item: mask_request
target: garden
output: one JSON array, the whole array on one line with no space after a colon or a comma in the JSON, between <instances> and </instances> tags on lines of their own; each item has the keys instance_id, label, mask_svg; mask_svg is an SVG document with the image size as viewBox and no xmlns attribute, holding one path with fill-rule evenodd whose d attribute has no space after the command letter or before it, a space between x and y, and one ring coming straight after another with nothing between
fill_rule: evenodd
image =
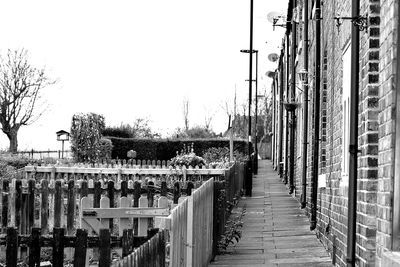
<instances>
[{"instance_id":1,"label":"garden","mask_svg":"<svg viewBox=\"0 0 400 267\"><path fill-rule=\"evenodd\" d=\"M49 158L37 160L3 154L0 159L0 172L2 193L1 204L2 235L0 239L3 251L0 261L8 266L21 266L25 264L35 262L43 264L48 263L53 266L98 264L102 266L109 266L111 262L118 263L131 255L132 261L140 260L136 252L134 260L132 255L139 248L151 240L170 243L173 230L166 231L162 238L157 233L161 230L157 222L162 221L171 216L173 210L181 210L183 203L193 201L192 193L199 195L207 181L213 180L213 198L205 198L215 204L203 208L207 210L214 206L210 217L214 241L210 250L211 256L223 252L225 244L238 239L240 235L237 225L232 228L232 222L228 220L229 214L246 188L249 175L246 156L247 142L238 139L234 143L234 159L230 159L229 140L219 139L201 139L169 140L113 137L103 135L105 127L104 119L101 115L90 113L74 115L71 126L71 147L73 159L53 159ZM173 266L172 251L167 251L165 257L162 261ZM84 254L85 261L80 261ZM78 240L82 246L77 246Z\"/></svg>"}]
</instances>

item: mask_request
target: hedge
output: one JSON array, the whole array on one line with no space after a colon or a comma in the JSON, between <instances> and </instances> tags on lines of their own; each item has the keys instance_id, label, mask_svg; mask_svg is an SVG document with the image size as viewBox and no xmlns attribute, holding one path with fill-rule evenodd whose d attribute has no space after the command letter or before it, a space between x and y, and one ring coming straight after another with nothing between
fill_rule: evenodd
<instances>
[{"instance_id":1,"label":"hedge","mask_svg":"<svg viewBox=\"0 0 400 267\"><path fill-rule=\"evenodd\" d=\"M127 153L129 150L133 150L137 152L136 159L144 160L168 160L176 156L176 152L183 149L184 145L189 146L193 143L195 155L202 156L205 150L212 147L229 147L229 139L189 139L181 140L177 139L172 140L168 139L136 139L128 138L106 137L106 138L111 140L113 145L112 156L113 159L127 159ZM244 140L234 140L234 149L246 155L248 152L248 142Z\"/></svg>"}]
</instances>

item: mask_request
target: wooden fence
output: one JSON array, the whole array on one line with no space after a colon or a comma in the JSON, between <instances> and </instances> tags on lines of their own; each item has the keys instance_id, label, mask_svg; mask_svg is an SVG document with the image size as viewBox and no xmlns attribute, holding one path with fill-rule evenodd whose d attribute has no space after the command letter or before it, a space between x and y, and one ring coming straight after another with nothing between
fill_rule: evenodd
<instances>
[{"instance_id":1,"label":"wooden fence","mask_svg":"<svg viewBox=\"0 0 400 267\"><path fill-rule=\"evenodd\" d=\"M115 163L95 164L76 164L72 166L63 166L59 165L53 166L26 166L24 169L26 177L27 178L53 180L57 179L72 180L78 180L83 179L88 180L92 179L95 180L109 180L120 181L124 180L128 181L133 180L140 180L146 177L151 176L159 179L163 177L173 177L174 179L187 180L197 180L202 181L212 177L218 180L223 180L227 169L223 168L216 169L214 168L206 168L210 166L198 167L167 167L166 162L155 162L157 161L147 162L145 166L141 161L116 161ZM152 165L147 165L149 163Z\"/></svg>"},{"instance_id":2,"label":"wooden fence","mask_svg":"<svg viewBox=\"0 0 400 267\"><path fill-rule=\"evenodd\" d=\"M67 158L72 158L72 151L68 150L63 150L65 151L59 150L43 150L39 151L35 150L31 150L23 151L19 151L14 154L33 159L39 159L52 158L56 159Z\"/></svg>"},{"instance_id":3,"label":"wooden fence","mask_svg":"<svg viewBox=\"0 0 400 267\"><path fill-rule=\"evenodd\" d=\"M121 260L113 262L112 266L117 267L154 267L152 266L161 267L166 267L166 246L167 234L168 234L166 230L162 230L159 232L132 253Z\"/></svg>"},{"instance_id":4,"label":"wooden fence","mask_svg":"<svg viewBox=\"0 0 400 267\"><path fill-rule=\"evenodd\" d=\"M126 212L126 208L131 208L130 215L138 217L146 214L141 215L133 208L155 208L147 212L155 212L153 217L158 215L157 208L165 209L170 208L177 204L180 198L191 194L193 189L200 186L200 182L166 180L162 181L153 180L121 181L116 183L112 180L106 181L80 180L76 181L72 180L67 181L61 180L45 180L37 181L33 179L13 179L12 181L2 180L1 225L3 232L10 226L14 226L23 234L27 234L32 227L40 227L43 233L49 233L49 229L56 227L65 227L68 234L72 234L77 226L82 225L82 218L96 211L98 216L107 216L94 209L99 208L115 209L112 218L102 218L103 222L109 221L110 229L114 230L117 221L120 228L132 222L132 218L115 217L117 213ZM139 225L145 225L148 219L142 218L133 220L135 234L146 232Z\"/></svg>"},{"instance_id":5,"label":"wooden fence","mask_svg":"<svg viewBox=\"0 0 400 267\"><path fill-rule=\"evenodd\" d=\"M9 227L5 236L0 236L0 244L6 246L6 266L11 267L15 267L19 265L18 256L18 247L29 248L29 254L27 257L29 266L40 266L41 258L41 248L52 247L52 252L51 259L53 267L63 267L65 263L64 260L64 248L74 247L74 254L72 259L68 261L76 267L83 267L89 265L89 258L87 252L87 248L98 248L99 254L98 262L100 267L106 267L110 266L111 260L111 249L114 247L122 247L122 256L125 257L131 254L136 247L140 247L148 240L155 236L159 237L158 229L153 230L149 230L146 237L137 237L133 236L132 231L125 230L122 237L112 236L109 229L101 229L98 236L88 236L88 232L83 229L77 229L75 236L65 234L64 228L54 228L51 235L42 235L40 228L33 228L31 235L19 235L15 227ZM145 266L143 265L135 265L138 266Z\"/></svg>"},{"instance_id":6,"label":"wooden fence","mask_svg":"<svg viewBox=\"0 0 400 267\"><path fill-rule=\"evenodd\" d=\"M206 266L212 257L213 231L213 208L214 180L210 179L199 188L193 192L193 194L185 199L174 208L168 217L160 217L156 218L156 226L160 228L169 230L170 245L169 262L170 266Z\"/></svg>"}]
</instances>

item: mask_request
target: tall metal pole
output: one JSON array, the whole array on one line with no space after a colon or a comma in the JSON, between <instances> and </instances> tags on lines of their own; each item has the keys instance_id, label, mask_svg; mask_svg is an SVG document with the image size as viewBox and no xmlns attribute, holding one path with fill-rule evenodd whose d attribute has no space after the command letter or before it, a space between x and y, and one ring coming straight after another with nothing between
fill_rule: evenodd
<instances>
[{"instance_id":1,"label":"tall metal pole","mask_svg":"<svg viewBox=\"0 0 400 267\"><path fill-rule=\"evenodd\" d=\"M256 61L255 88L255 132L255 152L254 171L253 169L254 174L257 174L258 172L258 123L257 125L258 121L258 50L253 51L256 53Z\"/></svg>"},{"instance_id":2,"label":"tall metal pole","mask_svg":"<svg viewBox=\"0 0 400 267\"><path fill-rule=\"evenodd\" d=\"M359 99L358 95L359 89L359 42L360 34L357 26L353 24L351 34L351 81L350 104L350 125L351 125L350 129L349 160L349 176L348 199L348 219L347 250L347 266L355 266L356 234L357 201L357 166L358 140L358 105ZM360 2L359 0L352 0L352 17L359 17Z\"/></svg>"},{"instance_id":3,"label":"tall metal pole","mask_svg":"<svg viewBox=\"0 0 400 267\"><path fill-rule=\"evenodd\" d=\"M307 203L306 193L307 183L307 157L308 135L308 105L309 101L308 96L308 92L309 88L308 83L308 76L303 85L304 90L303 101L303 139L302 162L302 185L301 204L301 208L305 208ZM308 0L304 0L304 7L303 5L304 13L303 40L304 65L304 69L308 74L308 21L309 23L308 16Z\"/></svg>"},{"instance_id":4,"label":"tall metal pole","mask_svg":"<svg viewBox=\"0 0 400 267\"><path fill-rule=\"evenodd\" d=\"M249 143L248 152L249 160L251 160L251 149L250 144L252 140L251 125L251 113L252 93L252 73L253 59L252 55L253 49L253 0L250 0L250 39L249 60L249 94L248 105L249 103L248 114L249 119L248 124L248 139Z\"/></svg>"}]
</instances>

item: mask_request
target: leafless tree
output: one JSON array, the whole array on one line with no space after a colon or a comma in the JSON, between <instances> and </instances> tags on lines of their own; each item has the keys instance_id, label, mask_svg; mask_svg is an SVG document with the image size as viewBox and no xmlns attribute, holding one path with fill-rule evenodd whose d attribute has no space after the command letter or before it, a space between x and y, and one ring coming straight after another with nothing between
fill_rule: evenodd
<instances>
[{"instance_id":1,"label":"leafless tree","mask_svg":"<svg viewBox=\"0 0 400 267\"><path fill-rule=\"evenodd\" d=\"M187 132L189 128L189 100L185 98L183 101L183 113L185 129Z\"/></svg>"},{"instance_id":2,"label":"leafless tree","mask_svg":"<svg viewBox=\"0 0 400 267\"><path fill-rule=\"evenodd\" d=\"M215 114L216 113L211 111L206 107L204 107L205 112L204 113L205 128L207 131L210 130L210 126L213 118Z\"/></svg>"},{"instance_id":3,"label":"leafless tree","mask_svg":"<svg viewBox=\"0 0 400 267\"><path fill-rule=\"evenodd\" d=\"M7 136L10 142L9 152L17 152L18 146L18 132L21 126L25 126L31 124L43 114L44 110L41 99L41 95L42 89L49 85L55 83L46 76L44 68L39 69L30 64L27 51L23 49L19 50L9 50L5 56L0 56L0 119L1 129Z\"/></svg>"}]
</instances>

